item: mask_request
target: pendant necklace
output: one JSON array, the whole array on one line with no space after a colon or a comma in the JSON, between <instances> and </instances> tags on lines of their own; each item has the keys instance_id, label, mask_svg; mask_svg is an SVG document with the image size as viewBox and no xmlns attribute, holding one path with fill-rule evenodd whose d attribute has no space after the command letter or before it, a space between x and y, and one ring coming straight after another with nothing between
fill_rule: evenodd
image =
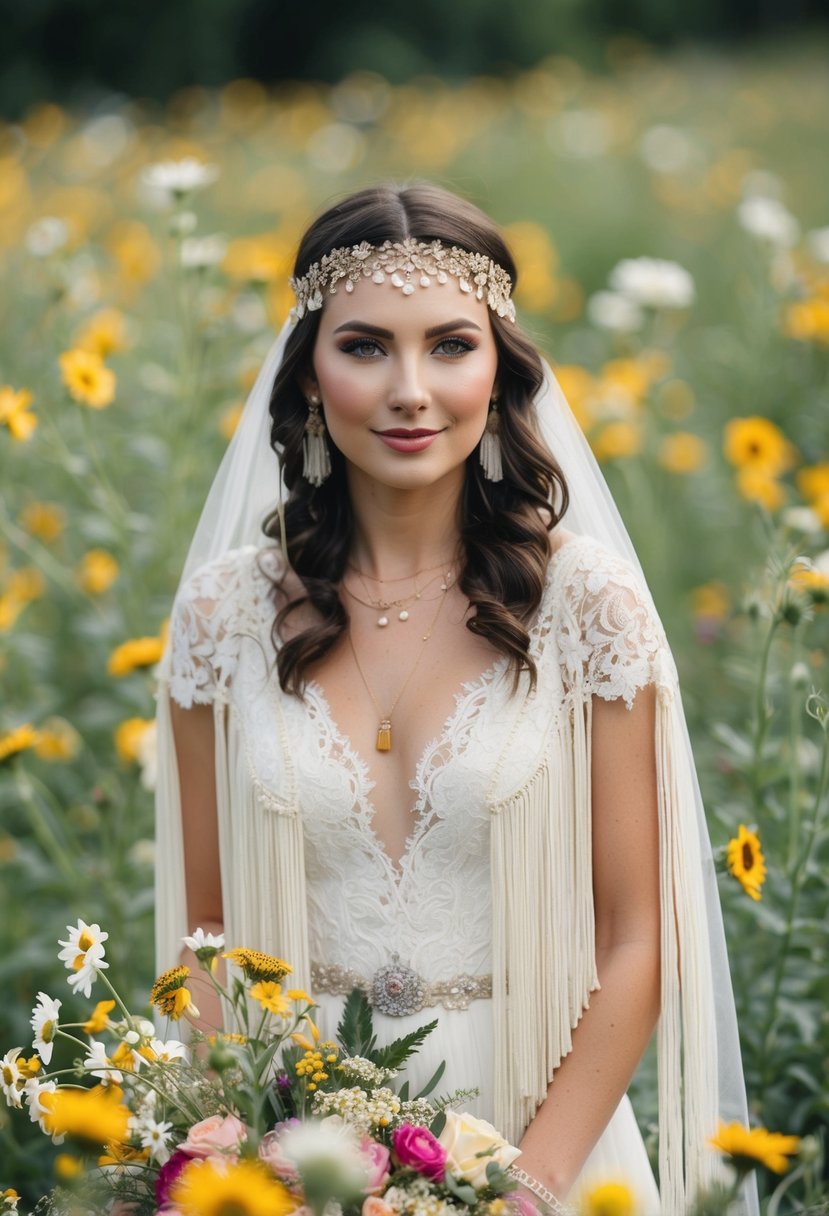
<instances>
[{"instance_id":1,"label":"pendant necklace","mask_svg":"<svg viewBox=\"0 0 829 1216\"><path fill-rule=\"evenodd\" d=\"M451 568L442 575L436 575L425 583L423 587L418 587L415 576L415 591L410 595L394 599L364 599L359 596L343 581L342 586L348 596L361 605L371 608L380 613L376 623L378 627L385 628L389 623L389 610L398 608L397 619L405 623L410 617L409 607L423 598L424 591L440 576L441 580L438 598L429 595L428 599L441 598L453 584L455 576ZM367 595L370 593L361 573L357 571Z\"/></svg>"},{"instance_id":2,"label":"pendant necklace","mask_svg":"<svg viewBox=\"0 0 829 1216\"><path fill-rule=\"evenodd\" d=\"M421 645L414 663L398 692L390 708L384 712L377 700L367 680L357 655L350 629L346 632L358 672L380 718L376 742L376 751L389 752L392 746L392 715L402 695L413 676L421 660L426 644L431 637L449 588L450 584L443 584L436 611L426 631L422 636Z\"/></svg>"}]
</instances>

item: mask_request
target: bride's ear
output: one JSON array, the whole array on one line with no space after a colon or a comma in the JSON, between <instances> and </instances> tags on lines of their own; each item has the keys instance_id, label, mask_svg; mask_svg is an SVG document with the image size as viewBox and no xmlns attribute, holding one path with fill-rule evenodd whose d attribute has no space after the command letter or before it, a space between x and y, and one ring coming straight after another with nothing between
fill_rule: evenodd
<instances>
[{"instance_id":1,"label":"bride's ear","mask_svg":"<svg viewBox=\"0 0 829 1216\"><path fill-rule=\"evenodd\" d=\"M297 376L297 382L300 390L306 401L315 396L319 399L319 387L317 381L312 372L306 372Z\"/></svg>"}]
</instances>

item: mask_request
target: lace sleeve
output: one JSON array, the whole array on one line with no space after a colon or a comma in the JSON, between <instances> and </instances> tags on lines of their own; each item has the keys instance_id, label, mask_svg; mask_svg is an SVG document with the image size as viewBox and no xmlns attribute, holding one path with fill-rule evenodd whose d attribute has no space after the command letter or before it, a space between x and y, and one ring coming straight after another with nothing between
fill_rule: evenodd
<instances>
[{"instance_id":1,"label":"lace sleeve","mask_svg":"<svg viewBox=\"0 0 829 1216\"><path fill-rule=\"evenodd\" d=\"M622 698L630 709L637 691L651 683L672 691L676 680L674 664L661 623L640 575L630 565L595 542L578 542L567 547L574 550L560 572L562 587L561 623L559 637L561 663L565 687L584 696L598 695L607 700Z\"/></svg>"},{"instance_id":2,"label":"lace sleeve","mask_svg":"<svg viewBox=\"0 0 829 1216\"><path fill-rule=\"evenodd\" d=\"M240 640L251 628L250 615L255 607L255 597L251 594L256 548L250 546L228 553L200 568L180 589L173 607L170 630L169 690L171 697L185 709L197 704L209 704L217 697L226 696L238 658Z\"/></svg>"}]
</instances>

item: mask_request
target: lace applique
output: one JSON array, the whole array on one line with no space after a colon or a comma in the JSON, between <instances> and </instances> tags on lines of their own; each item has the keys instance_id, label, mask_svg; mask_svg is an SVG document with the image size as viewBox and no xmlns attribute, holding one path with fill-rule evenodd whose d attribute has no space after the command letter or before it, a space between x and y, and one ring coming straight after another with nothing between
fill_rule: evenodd
<instances>
[{"instance_id":1,"label":"lace applique","mask_svg":"<svg viewBox=\"0 0 829 1216\"><path fill-rule=\"evenodd\" d=\"M564 686L571 694L598 695L607 701L622 698L631 709L637 690L653 683L671 693L675 685L676 673L664 631L640 577L632 566L587 537L564 545L556 574L559 585L557 600L557 640Z\"/></svg>"},{"instance_id":2,"label":"lace applique","mask_svg":"<svg viewBox=\"0 0 829 1216\"><path fill-rule=\"evenodd\" d=\"M198 569L180 590L173 607L170 630L170 660L169 693L183 708L210 703L216 698L226 699L239 656L241 642L244 637L261 637L265 622L268 630L273 617L273 607L270 597L271 582L260 567L275 575L279 558L276 551L261 551L252 545L228 553Z\"/></svg>"}]
</instances>

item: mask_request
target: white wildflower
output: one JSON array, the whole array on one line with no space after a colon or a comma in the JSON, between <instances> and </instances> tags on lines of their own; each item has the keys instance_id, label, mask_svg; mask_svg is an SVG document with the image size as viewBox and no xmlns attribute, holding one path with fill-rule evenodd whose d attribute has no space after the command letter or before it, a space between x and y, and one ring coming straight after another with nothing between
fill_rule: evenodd
<instances>
[{"instance_id":1,"label":"white wildflower","mask_svg":"<svg viewBox=\"0 0 829 1216\"><path fill-rule=\"evenodd\" d=\"M151 1118L145 1120L136 1131L139 1136L142 1147L150 1149L152 1159L160 1165L164 1165L172 1154L168 1146L173 1125L171 1122L159 1122Z\"/></svg>"},{"instance_id":2,"label":"white wildflower","mask_svg":"<svg viewBox=\"0 0 829 1216\"><path fill-rule=\"evenodd\" d=\"M814 258L821 263L829 263L829 225L818 229L814 229L808 232L806 236L806 242Z\"/></svg>"},{"instance_id":3,"label":"white wildflower","mask_svg":"<svg viewBox=\"0 0 829 1216\"><path fill-rule=\"evenodd\" d=\"M102 932L98 924L89 925L79 918L77 928L67 926L69 941L58 941L64 949L59 952L58 957L73 974L68 977L68 981L73 990L81 993L86 999L90 999L92 984L101 970L107 969L109 964L104 961L104 947L102 943L108 939L108 933Z\"/></svg>"},{"instance_id":4,"label":"white wildflower","mask_svg":"<svg viewBox=\"0 0 829 1216\"><path fill-rule=\"evenodd\" d=\"M819 516L812 508L805 506L792 506L783 511L782 520L785 525L793 530L808 534L817 534L821 532L823 527Z\"/></svg>"},{"instance_id":5,"label":"white wildflower","mask_svg":"<svg viewBox=\"0 0 829 1216\"><path fill-rule=\"evenodd\" d=\"M185 1044L177 1040L169 1040L165 1041L155 1038L150 1041L150 1048L159 1062L170 1063L179 1059L188 1061L188 1049Z\"/></svg>"},{"instance_id":6,"label":"white wildflower","mask_svg":"<svg viewBox=\"0 0 829 1216\"><path fill-rule=\"evenodd\" d=\"M193 934L182 939L184 944L196 954L201 950L220 951L225 949L225 938L223 934L215 934L206 931L199 927L194 930Z\"/></svg>"},{"instance_id":7,"label":"white wildflower","mask_svg":"<svg viewBox=\"0 0 829 1216\"><path fill-rule=\"evenodd\" d=\"M57 1083L52 1080L43 1082L31 1077L23 1086L24 1094L28 1104L29 1114L32 1121L37 1122L44 1133L49 1133L45 1123L46 1118L51 1112L49 1108L43 1105L41 1098L44 1093L54 1093L57 1089ZM65 1136L52 1137L54 1143L59 1144L63 1142Z\"/></svg>"},{"instance_id":8,"label":"white wildflower","mask_svg":"<svg viewBox=\"0 0 829 1216\"><path fill-rule=\"evenodd\" d=\"M654 172L668 174L682 170L698 159L694 145L687 133L676 127L666 124L655 124L644 132L640 138L638 146L640 155L645 164Z\"/></svg>"},{"instance_id":9,"label":"white wildflower","mask_svg":"<svg viewBox=\"0 0 829 1216\"><path fill-rule=\"evenodd\" d=\"M6 1052L5 1056L0 1061L0 1084L9 1106L20 1107L21 1103L20 1093L24 1082L24 1078L16 1061L23 1048L13 1048Z\"/></svg>"},{"instance_id":10,"label":"white wildflower","mask_svg":"<svg viewBox=\"0 0 829 1216\"><path fill-rule=\"evenodd\" d=\"M281 1155L293 1164L302 1177L314 1174L337 1180L338 1185L330 1188L342 1194L358 1193L364 1189L367 1181L367 1164L362 1156L360 1135L357 1129L340 1119L310 1120L287 1127L280 1132L279 1145Z\"/></svg>"},{"instance_id":11,"label":"white wildflower","mask_svg":"<svg viewBox=\"0 0 829 1216\"><path fill-rule=\"evenodd\" d=\"M632 332L641 328L643 321L643 312L636 302L619 293L604 290L592 294L587 303L587 314L590 321L597 327L618 332Z\"/></svg>"},{"instance_id":12,"label":"white wildflower","mask_svg":"<svg viewBox=\"0 0 829 1216\"><path fill-rule=\"evenodd\" d=\"M218 264L224 257L227 247L227 240L218 233L203 237L189 237L183 240L180 251L180 259L182 266L188 269L204 269Z\"/></svg>"},{"instance_id":13,"label":"white wildflower","mask_svg":"<svg viewBox=\"0 0 829 1216\"><path fill-rule=\"evenodd\" d=\"M62 219L52 216L48 216L40 219L31 224L24 237L24 242L29 253L37 257L48 257L65 246L69 237L69 230L67 225Z\"/></svg>"},{"instance_id":14,"label":"white wildflower","mask_svg":"<svg viewBox=\"0 0 829 1216\"><path fill-rule=\"evenodd\" d=\"M742 200L737 209L738 221L742 228L757 239L766 241L775 246L786 248L794 246L799 239L799 227L795 218L778 199L760 195L751 195Z\"/></svg>"},{"instance_id":15,"label":"white wildflower","mask_svg":"<svg viewBox=\"0 0 829 1216\"><path fill-rule=\"evenodd\" d=\"M394 1071L380 1067L364 1057L355 1056L342 1058L337 1066L339 1070L356 1079L371 1085L380 1086L385 1081L397 1075Z\"/></svg>"},{"instance_id":16,"label":"white wildflower","mask_svg":"<svg viewBox=\"0 0 829 1216\"><path fill-rule=\"evenodd\" d=\"M609 280L612 289L640 306L656 308L680 309L689 307L694 302L695 290L693 278L687 270L675 262L647 257L624 259L612 270Z\"/></svg>"},{"instance_id":17,"label":"white wildflower","mask_svg":"<svg viewBox=\"0 0 829 1216\"><path fill-rule=\"evenodd\" d=\"M118 1069L112 1066L112 1062L106 1053L105 1045L97 1040L92 1040L89 1045L87 1057L83 1060L83 1067L89 1071L92 1075L109 1082L120 1085L123 1080L123 1075Z\"/></svg>"},{"instance_id":18,"label":"white wildflower","mask_svg":"<svg viewBox=\"0 0 829 1216\"><path fill-rule=\"evenodd\" d=\"M53 1041L58 1028L59 1020L59 1012L62 1002L52 998L40 991L37 998L38 1003L32 1013L31 1024L34 1034L33 1046L40 1056L44 1064L48 1065L51 1060L53 1049Z\"/></svg>"},{"instance_id":19,"label":"white wildflower","mask_svg":"<svg viewBox=\"0 0 829 1216\"><path fill-rule=\"evenodd\" d=\"M141 183L148 198L161 205L170 205L199 190L203 189L213 183L219 176L218 166L203 163L192 157L187 157L180 160L169 160L155 163L145 168L141 176Z\"/></svg>"}]
</instances>

